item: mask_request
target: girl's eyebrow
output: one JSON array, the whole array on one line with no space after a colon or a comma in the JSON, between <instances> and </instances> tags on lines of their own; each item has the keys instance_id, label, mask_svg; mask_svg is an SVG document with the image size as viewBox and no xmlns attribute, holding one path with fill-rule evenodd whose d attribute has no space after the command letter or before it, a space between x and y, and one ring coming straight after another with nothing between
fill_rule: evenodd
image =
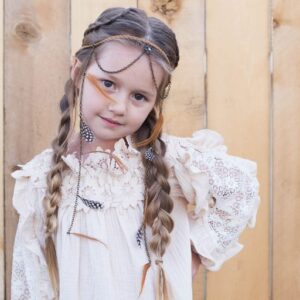
<instances>
[{"instance_id":1,"label":"girl's eyebrow","mask_svg":"<svg viewBox=\"0 0 300 300\"><path fill-rule=\"evenodd\" d=\"M134 89L137 91L148 95L149 96L154 97L153 93L137 88L138 89ZM115 81L117 81L118 83L119 79L111 74L108 74L109 77Z\"/></svg>"}]
</instances>

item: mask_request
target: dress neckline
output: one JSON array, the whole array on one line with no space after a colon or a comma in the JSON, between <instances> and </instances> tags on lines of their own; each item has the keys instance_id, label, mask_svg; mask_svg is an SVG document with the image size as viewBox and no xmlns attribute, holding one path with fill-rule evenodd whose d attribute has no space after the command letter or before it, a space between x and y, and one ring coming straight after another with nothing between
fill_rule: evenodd
<instances>
[{"instance_id":1,"label":"dress neckline","mask_svg":"<svg viewBox=\"0 0 300 300\"><path fill-rule=\"evenodd\" d=\"M135 147L131 135L127 135L118 139L115 143L113 149L106 149L99 146L96 147L96 150L92 151L85 152L84 151L82 156L84 161L85 161L91 156L97 155L102 153L103 154L114 155L118 156L121 153L127 153L138 154L139 152ZM69 152L63 157L74 156L78 161L79 159L79 154L77 150L71 152Z\"/></svg>"},{"instance_id":2,"label":"dress neckline","mask_svg":"<svg viewBox=\"0 0 300 300\"><path fill-rule=\"evenodd\" d=\"M85 166L92 165L100 159L104 159L112 161L113 160L118 164L120 168L124 171L126 170L126 165L123 161L128 155L133 156L138 156L140 153L134 146L131 135L126 135L128 136L123 137L116 141L114 145L114 150L108 149L103 149L102 147L98 146L95 151L91 151L86 153L83 153L82 158L82 167L85 168ZM69 167L74 171L78 172L79 160L79 154L77 151L73 151L61 156L62 158Z\"/></svg>"}]
</instances>

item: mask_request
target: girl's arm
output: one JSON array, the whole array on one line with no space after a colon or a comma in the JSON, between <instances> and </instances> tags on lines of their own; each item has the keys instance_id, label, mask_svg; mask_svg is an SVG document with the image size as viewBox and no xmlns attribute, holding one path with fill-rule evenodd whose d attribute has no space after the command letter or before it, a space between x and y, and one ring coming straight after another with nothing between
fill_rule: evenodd
<instances>
[{"instance_id":1,"label":"girl's arm","mask_svg":"<svg viewBox=\"0 0 300 300\"><path fill-rule=\"evenodd\" d=\"M53 299L53 293L48 273L46 261L44 255L44 231L42 203L45 193L46 178L43 173L44 168L42 162L46 162L45 156L46 152L24 165L19 165L21 168L10 174L15 179L15 183L12 201L13 206L19 216L19 219L14 242L12 260L11 293L11 299Z\"/></svg>"},{"instance_id":2,"label":"girl's arm","mask_svg":"<svg viewBox=\"0 0 300 300\"><path fill-rule=\"evenodd\" d=\"M192 256L192 276L193 280L194 278L197 273L201 263L201 259L200 259L199 255L198 255L194 252L191 250Z\"/></svg>"},{"instance_id":3,"label":"girl's arm","mask_svg":"<svg viewBox=\"0 0 300 300\"><path fill-rule=\"evenodd\" d=\"M40 216L36 212L34 201L40 198L32 187L27 178L22 177L17 179L13 200L14 206L19 214L19 219L14 242L12 262L11 291L11 300L22 299L52 299L52 292L42 245L43 236L42 233L42 225Z\"/></svg>"},{"instance_id":4,"label":"girl's arm","mask_svg":"<svg viewBox=\"0 0 300 300\"><path fill-rule=\"evenodd\" d=\"M252 229L255 225L257 211L260 203L259 186L257 175L257 163L246 158L230 155L222 137L217 131L203 129L194 133L191 138L167 136L169 153L174 167L174 173L182 192L181 196L187 200L188 204L187 208L191 242L194 246L196 254L200 255L201 263L205 269L212 271L218 271L225 262L240 252L244 246L239 241L240 236L247 226Z\"/></svg>"},{"instance_id":5,"label":"girl's arm","mask_svg":"<svg viewBox=\"0 0 300 300\"><path fill-rule=\"evenodd\" d=\"M11 283L11 300L20 299L32 299L39 295L35 289L36 283L34 279L34 271L35 273L39 270L36 269L37 265L37 261L34 256L32 252L25 246L23 234L22 224L26 221L23 216L20 216L15 238L13 250L12 268Z\"/></svg>"}]
</instances>

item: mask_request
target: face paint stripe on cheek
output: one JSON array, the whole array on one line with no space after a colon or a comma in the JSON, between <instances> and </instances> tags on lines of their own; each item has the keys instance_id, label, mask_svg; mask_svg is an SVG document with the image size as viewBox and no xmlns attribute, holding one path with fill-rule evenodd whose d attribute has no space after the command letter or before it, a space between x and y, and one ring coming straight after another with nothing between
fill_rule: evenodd
<instances>
[{"instance_id":1,"label":"face paint stripe on cheek","mask_svg":"<svg viewBox=\"0 0 300 300\"><path fill-rule=\"evenodd\" d=\"M115 103L117 101L111 97L98 85L98 81L97 80L93 75L89 74L86 75L89 81L91 82L98 92L105 96L107 99Z\"/></svg>"}]
</instances>

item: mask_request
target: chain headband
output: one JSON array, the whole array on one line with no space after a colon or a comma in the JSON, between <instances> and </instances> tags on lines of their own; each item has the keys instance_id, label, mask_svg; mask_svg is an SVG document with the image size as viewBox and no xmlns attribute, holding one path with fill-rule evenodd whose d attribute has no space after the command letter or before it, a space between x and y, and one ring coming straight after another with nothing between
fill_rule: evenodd
<instances>
[{"instance_id":1,"label":"chain headband","mask_svg":"<svg viewBox=\"0 0 300 300\"><path fill-rule=\"evenodd\" d=\"M171 66L170 62L167 55L166 54L159 46L152 42L146 39L139 37L138 37L131 35L113 35L96 42L92 44L83 44L80 50L83 49L90 48L94 48L108 41L119 39L125 39L137 41L151 46L157 50L165 59L170 66Z\"/></svg>"},{"instance_id":2,"label":"chain headband","mask_svg":"<svg viewBox=\"0 0 300 300\"><path fill-rule=\"evenodd\" d=\"M129 67L133 64L145 53L149 56L149 63L153 80L156 88L158 91L158 88L153 72L152 62L150 58L150 54L151 54L154 48L162 55L172 69L170 62L165 52L158 46L154 43L146 39L127 34L122 34L118 35L114 35L103 39L91 44L82 44L82 47L78 51L85 49L92 48L95 60L98 66L103 72L110 73L117 73ZM96 55L95 48L100 45L108 41L116 40L119 39L125 39L132 40L144 43L143 48L143 52L132 62L127 66L118 70L114 71L104 70L98 61ZM171 80L169 80L166 86L163 91L159 95L162 100L167 98L169 94L171 85Z\"/></svg>"}]
</instances>

